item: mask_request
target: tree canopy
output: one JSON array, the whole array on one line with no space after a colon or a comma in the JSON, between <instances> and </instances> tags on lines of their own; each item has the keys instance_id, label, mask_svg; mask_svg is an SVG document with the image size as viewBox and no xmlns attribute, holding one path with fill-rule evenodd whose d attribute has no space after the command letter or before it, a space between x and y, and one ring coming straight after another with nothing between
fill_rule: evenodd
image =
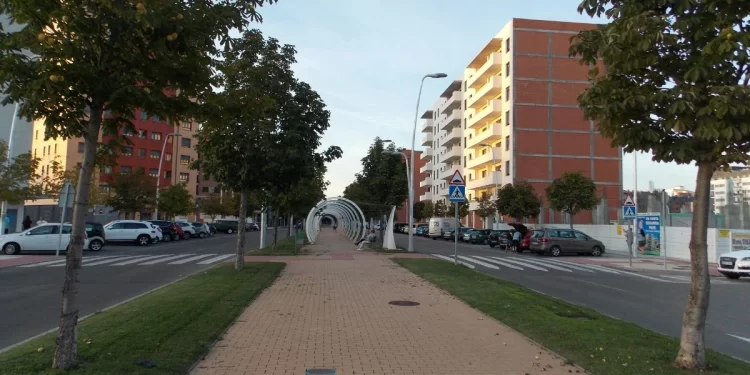
<instances>
[{"instance_id":1,"label":"tree canopy","mask_svg":"<svg viewBox=\"0 0 750 375\"><path fill-rule=\"evenodd\" d=\"M29 153L20 154L8 160L8 145L2 140L0 140L0 199L15 204L21 203L25 200L34 199L42 192L42 185L39 181L39 176L35 172L39 163L39 159L34 157Z\"/></svg>"},{"instance_id":2,"label":"tree canopy","mask_svg":"<svg viewBox=\"0 0 750 375\"><path fill-rule=\"evenodd\" d=\"M594 209L599 203L596 186L593 180L585 176L579 172L565 172L562 176L556 179L545 189L548 203L551 208L557 211L564 212L571 215L570 226L573 227L573 222L572 217L581 212Z\"/></svg>"},{"instance_id":3,"label":"tree canopy","mask_svg":"<svg viewBox=\"0 0 750 375\"><path fill-rule=\"evenodd\" d=\"M161 189L157 203L160 211L164 213L167 218L172 218L179 215L185 215L194 210L193 200L184 183L175 184Z\"/></svg>"},{"instance_id":4,"label":"tree canopy","mask_svg":"<svg viewBox=\"0 0 750 375\"><path fill-rule=\"evenodd\" d=\"M154 178L145 174L144 170L138 170L131 174L120 174L116 175L110 188L115 192L108 197L106 203L115 210L130 214L153 209L156 191Z\"/></svg>"},{"instance_id":5,"label":"tree canopy","mask_svg":"<svg viewBox=\"0 0 750 375\"><path fill-rule=\"evenodd\" d=\"M504 216L508 216L519 221L523 218L535 218L539 216L541 203L534 190L533 186L524 182L518 182L515 184L507 184L498 190L498 198L495 203L497 212Z\"/></svg>"},{"instance_id":6,"label":"tree canopy","mask_svg":"<svg viewBox=\"0 0 750 375\"><path fill-rule=\"evenodd\" d=\"M430 200L422 202L424 203L422 210L422 215L424 219L428 219L434 217L435 215L435 204Z\"/></svg>"},{"instance_id":7,"label":"tree canopy","mask_svg":"<svg viewBox=\"0 0 750 375\"><path fill-rule=\"evenodd\" d=\"M486 220L491 217L494 216L497 211L496 205L488 194L482 194L479 196L474 198L478 205L476 212L478 216Z\"/></svg>"}]
</instances>

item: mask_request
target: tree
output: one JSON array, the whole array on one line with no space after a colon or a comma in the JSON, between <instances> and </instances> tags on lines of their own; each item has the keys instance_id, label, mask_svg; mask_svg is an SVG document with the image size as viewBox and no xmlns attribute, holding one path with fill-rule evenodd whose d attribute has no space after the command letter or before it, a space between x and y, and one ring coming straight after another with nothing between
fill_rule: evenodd
<instances>
[{"instance_id":1,"label":"tree","mask_svg":"<svg viewBox=\"0 0 750 375\"><path fill-rule=\"evenodd\" d=\"M545 189L547 200L551 208L557 211L564 212L570 215L570 227L573 228L573 217L580 212L592 210L598 205L597 189L593 180L585 176L579 172L565 172L561 177L557 178Z\"/></svg>"},{"instance_id":2,"label":"tree","mask_svg":"<svg viewBox=\"0 0 750 375\"><path fill-rule=\"evenodd\" d=\"M442 201L438 201L434 206L434 216L442 218L447 216L448 212L448 208L444 202Z\"/></svg>"},{"instance_id":3,"label":"tree","mask_svg":"<svg viewBox=\"0 0 750 375\"><path fill-rule=\"evenodd\" d=\"M130 214L147 210L153 208L156 191L154 178L145 174L144 170L138 170L131 174L118 174L115 178L111 186L114 193L107 200L107 204L115 210Z\"/></svg>"},{"instance_id":4,"label":"tree","mask_svg":"<svg viewBox=\"0 0 750 375\"><path fill-rule=\"evenodd\" d=\"M530 184L524 182L520 182L515 184L507 184L498 190L498 198L495 203L497 212L504 216L508 216L520 222L524 217L535 218L539 215L541 203L539 199L536 195L533 188Z\"/></svg>"},{"instance_id":5,"label":"tree","mask_svg":"<svg viewBox=\"0 0 750 375\"><path fill-rule=\"evenodd\" d=\"M676 367L687 369L702 369L706 367L704 333L710 290L707 254L707 233L710 181L714 171L734 163L747 164L750 150L749 56L747 50L750 39L749 26L750 6L747 2L687 1L668 2L653 0L634 1L584 0L577 9L593 17L606 14L610 22L606 25L579 33L572 41L570 53L580 58L582 64L589 66L591 86L577 98L586 118L597 122L600 133L626 152L643 151L651 152L655 161L697 165L696 186L690 245L691 263L691 287L683 319L680 346L675 362Z\"/></svg>"},{"instance_id":6,"label":"tree","mask_svg":"<svg viewBox=\"0 0 750 375\"><path fill-rule=\"evenodd\" d=\"M54 368L69 369L76 365L77 349L75 330L78 318L79 269L81 265L85 231L84 223L89 204L88 198L100 131L113 135L123 126L132 128L131 121L137 108L153 113L174 123L192 118L201 101L195 100L211 90L213 61L220 47L215 41L221 38L225 45L230 31L261 19L256 9L275 0L217 0L190 2L175 0L149 1L147 6L141 1L107 1L71 0L50 2L46 0L7 0L2 3L2 11L12 22L22 24L18 31L4 32L0 47L0 86L6 96L2 104L20 103L19 115L27 119L45 119L45 137L58 138L82 137L84 141L82 166L74 204L70 248L67 255L60 324L53 364ZM103 120L105 111L110 114Z\"/></svg>"},{"instance_id":7,"label":"tree","mask_svg":"<svg viewBox=\"0 0 750 375\"><path fill-rule=\"evenodd\" d=\"M8 147L4 140L0 140L0 200L6 201L12 204L18 204L30 199L34 199L42 192L41 184L35 182L40 179L35 172L39 163L39 159L34 157L29 153L21 154L12 158L8 164ZM6 213L0 213L1 216Z\"/></svg>"},{"instance_id":8,"label":"tree","mask_svg":"<svg viewBox=\"0 0 750 375\"><path fill-rule=\"evenodd\" d=\"M478 205L476 212L481 218L487 222L488 218L495 215L496 211L495 203L493 202L488 194L482 194L478 197L474 198Z\"/></svg>"},{"instance_id":9,"label":"tree","mask_svg":"<svg viewBox=\"0 0 750 375\"><path fill-rule=\"evenodd\" d=\"M163 212L168 219L178 215L185 215L192 211L194 207L192 198L184 183L172 185L161 189L158 202L157 202L159 210Z\"/></svg>"},{"instance_id":10,"label":"tree","mask_svg":"<svg viewBox=\"0 0 750 375\"><path fill-rule=\"evenodd\" d=\"M223 204L223 199L217 194L210 194L209 196L202 199L200 205L201 213L207 215L214 221L215 217L219 215L226 215L224 209Z\"/></svg>"},{"instance_id":11,"label":"tree","mask_svg":"<svg viewBox=\"0 0 750 375\"><path fill-rule=\"evenodd\" d=\"M54 158L47 167L51 170L50 175L42 177L39 182L41 186L42 194L54 199L58 199L66 181L70 182L74 189L76 189L81 171L81 166L76 166L71 169L66 169L62 162L58 158ZM108 198L108 194L102 192L95 188L89 190L89 205L105 204ZM98 176L93 172L90 182L91 186L96 186Z\"/></svg>"},{"instance_id":12,"label":"tree","mask_svg":"<svg viewBox=\"0 0 750 375\"><path fill-rule=\"evenodd\" d=\"M431 200L430 202L429 200L424 202L424 205L422 209L422 214L425 219L433 218L431 217L435 216L435 205Z\"/></svg>"},{"instance_id":13,"label":"tree","mask_svg":"<svg viewBox=\"0 0 750 375\"><path fill-rule=\"evenodd\" d=\"M425 212L424 211L426 203L422 201L418 201L420 202L415 202L413 206L413 215L415 220L420 221L421 221L429 216L425 216Z\"/></svg>"}]
</instances>

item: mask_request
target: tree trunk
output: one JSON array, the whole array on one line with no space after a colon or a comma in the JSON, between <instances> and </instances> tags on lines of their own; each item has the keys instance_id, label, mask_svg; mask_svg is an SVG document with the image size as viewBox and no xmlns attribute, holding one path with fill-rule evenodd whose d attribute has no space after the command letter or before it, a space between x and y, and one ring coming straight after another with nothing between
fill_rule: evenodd
<instances>
[{"instance_id":1,"label":"tree trunk","mask_svg":"<svg viewBox=\"0 0 750 375\"><path fill-rule=\"evenodd\" d=\"M82 260L82 254L85 238L85 220L88 209L92 177L95 167L95 158L97 150L99 134L103 111L103 106L92 107L84 138L84 148L83 159L75 194L70 242L66 256L65 272L62 293L61 312L52 368L68 370L77 364L77 327L79 308L79 300L78 296L80 283L79 276Z\"/></svg>"},{"instance_id":2,"label":"tree trunk","mask_svg":"<svg viewBox=\"0 0 750 375\"><path fill-rule=\"evenodd\" d=\"M709 272L707 254L707 232L710 182L714 169L714 164L702 161L698 166L694 206L691 228L691 238L689 246L691 259L691 286L682 323L682 329L679 352L675 361L676 366L683 369L706 369L704 332L709 303L710 289Z\"/></svg>"},{"instance_id":3,"label":"tree trunk","mask_svg":"<svg viewBox=\"0 0 750 375\"><path fill-rule=\"evenodd\" d=\"M278 217L275 217L274 220L273 224L274 226L274 234L272 250L276 250L278 237Z\"/></svg>"},{"instance_id":4,"label":"tree trunk","mask_svg":"<svg viewBox=\"0 0 750 375\"><path fill-rule=\"evenodd\" d=\"M235 270L239 271L243 269L244 265L244 256L246 232L245 228L246 224L247 192L243 189L240 194L240 206L238 215L237 242L235 262Z\"/></svg>"},{"instance_id":5,"label":"tree trunk","mask_svg":"<svg viewBox=\"0 0 750 375\"><path fill-rule=\"evenodd\" d=\"M574 229L574 225L573 221L574 215L573 215L569 213L568 214L569 220L569 224L571 229Z\"/></svg>"}]
</instances>

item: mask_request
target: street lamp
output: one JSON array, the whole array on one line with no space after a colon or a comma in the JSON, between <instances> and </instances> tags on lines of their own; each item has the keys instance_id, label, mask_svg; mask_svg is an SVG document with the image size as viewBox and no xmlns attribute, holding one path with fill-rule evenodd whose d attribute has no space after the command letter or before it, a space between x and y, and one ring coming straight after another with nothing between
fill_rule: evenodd
<instances>
[{"instance_id":1,"label":"street lamp","mask_svg":"<svg viewBox=\"0 0 750 375\"><path fill-rule=\"evenodd\" d=\"M383 154L388 155L397 155L402 156L406 165L406 172L408 185L408 189L412 189L411 185L413 181L409 180L410 174L410 168L407 157L404 152L394 151L389 151L387 150L383 152Z\"/></svg>"},{"instance_id":2,"label":"street lamp","mask_svg":"<svg viewBox=\"0 0 750 375\"><path fill-rule=\"evenodd\" d=\"M494 148L492 145L485 143L481 143L480 146L482 146L490 148L491 154L492 154L493 166L491 173L492 173L492 177L494 186L494 192L493 196L494 196L496 201L499 198L498 193L498 184L496 176L496 161L494 152ZM495 215L495 219L497 219L498 214L496 211ZM491 229L494 229L494 225L493 223L493 228Z\"/></svg>"},{"instance_id":3,"label":"street lamp","mask_svg":"<svg viewBox=\"0 0 750 375\"><path fill-rule=\"evenodd\" d=\"M447 77L447 74L443 73L431 73L433 74L428 74L422 77L418 94L416 105L413 128L411 146L410 161L406 166L411 166L408 180L411 186L409 190L409 211L408 252L414 252L414 241L412 228L414 224L414 214L413 210L414 202L414 196L415 192L412 183L414 179L415 151L415 143L417 124L419 113L419 107L423 86L425 79L430 78L438 79Z\"/></svg>"},{"instance_id":4,"label":"street lamp","mask_svg":"<svg viewBox=\"0 0 750 375\"><path fill-rule=\"evenodd\" d=\"M180 137L182 133L176 132L167 134L164 140L160 156L158 170L156 188L156 198L154 212L153 216L153 220L158 220L158 202L160 190L160 183L162 176L161 177L162 166L165 150L166 145L168 140L170 136L176 137Z\"/></svg>"}]
</instances>

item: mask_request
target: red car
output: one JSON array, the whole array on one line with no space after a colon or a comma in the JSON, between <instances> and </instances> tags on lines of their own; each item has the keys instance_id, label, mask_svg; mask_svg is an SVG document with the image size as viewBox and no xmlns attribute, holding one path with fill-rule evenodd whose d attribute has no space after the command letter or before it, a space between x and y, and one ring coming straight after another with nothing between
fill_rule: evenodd
<instances>
[{"instance_id":1,"label":"red car","mask_svg":"<svg viewBox=\"0 0 750 375\"><path fill-rule=\"evenodd\" d=\"M521 233L522 239L519 246L517 250L518 253L522 253L524 250L528 250L530 247L533 231L529 230L524 224L515 222L507 224L512 227L517 231Z\"/></svg>"}]
</instances>

